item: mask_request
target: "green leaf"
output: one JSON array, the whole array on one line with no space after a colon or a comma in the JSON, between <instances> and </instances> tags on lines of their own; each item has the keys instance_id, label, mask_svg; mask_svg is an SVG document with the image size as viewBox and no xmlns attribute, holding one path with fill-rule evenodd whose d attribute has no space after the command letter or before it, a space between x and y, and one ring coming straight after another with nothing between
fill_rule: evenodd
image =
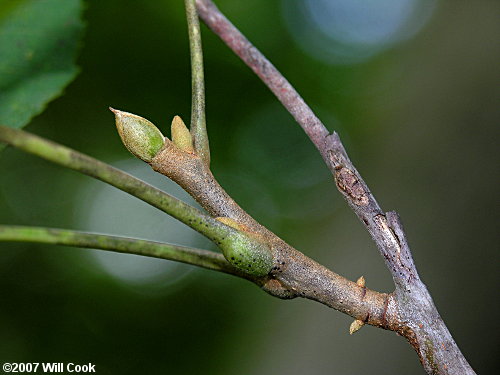
<instances>
[{"instance_id":1,"label":"green leaf","mask_svg":"<svg viewBox=\"0 0 500 375\"><path fill-rule=\"evenodd\" d=\"M0 0L0 124L18 128L25 126L34 116L42 112L48 102L62 94L63 90L76 76L78 72L75 60L83 30L83 23L81 19L83 5L81 0Z\"/></svg>"}]
</instances>

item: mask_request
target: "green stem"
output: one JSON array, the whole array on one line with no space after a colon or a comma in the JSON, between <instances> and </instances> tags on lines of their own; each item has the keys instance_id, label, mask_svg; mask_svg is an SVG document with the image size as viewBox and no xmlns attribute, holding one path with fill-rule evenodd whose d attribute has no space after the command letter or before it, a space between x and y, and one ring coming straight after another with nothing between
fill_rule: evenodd
<instances>
[{"instance_id":1,"label":"green stem","mask_svg":"<svg viewBox=\"0 0 500 375\"><path fill-rule=\"evenodd\" d=\"M195 150L198 156L204 161L207 166L210 164L210 154L208 137L206 128L205 107L204 68L203 70L203 58L200 29L199 21L195 3L195 0L185 0L186 14L188 26L191 58L192 82L192 101L191 124L191 132L194 142Z\"/></svg>"},{"instance_id":2,"label":"green stem","mask_svg":"<svg viewBox=\"0 0 500 375\"><path fill-rule=\"evenodd\" d=\"M36 227L0 225L0 241L17 242L27 242L51 244L106 250L116 252L140 255L176 261L226 273L241 276L241 273L229 264L222 255L214 252L169 244L131 238L121 237L59 229Z\"/></svg>"},{"instance_id":3,"label":"green stem","mask_svg":"<svg viewBox=\"0 0 500 375\"><path fill-rule=\"evenodd\" d=\"M105 163L66 147L21 130L7 127L0 125L0 142L4 142L24 151L85 174L114 186L146 202L170 215L204 235L219 245L238 234L237 231L223 224L195 208L140 180Z\"/></svg>"}]
</instances>

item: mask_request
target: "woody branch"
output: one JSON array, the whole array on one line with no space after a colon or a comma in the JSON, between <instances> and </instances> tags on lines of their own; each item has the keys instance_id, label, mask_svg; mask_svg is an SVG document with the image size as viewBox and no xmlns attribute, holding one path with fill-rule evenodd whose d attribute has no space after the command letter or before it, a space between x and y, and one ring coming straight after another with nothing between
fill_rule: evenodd
<instances>
[{"instance_id":1,"label":"woody branch","mask_svg":"<svg viewBox=\"0 0 500 375\"><path fill-rule=\"evenodd\" d=\"M384 212L348 156L338 134L328 130L292 86L279 72L269 60L242 35L239 31L218 9L211 0L196 0L198 13L209 28L251 68L276 96L313 142L333 176L337 186L349 205L367 229L377 246L394 280L396 290L389 297L386 315L394 316L393 322L386 327L406 337L417 352L426 371L431 374L475 374L460 351L439 314L425 285L421 280L416 269L401 221L396 212Z\"/></svg>"}]
</instances>

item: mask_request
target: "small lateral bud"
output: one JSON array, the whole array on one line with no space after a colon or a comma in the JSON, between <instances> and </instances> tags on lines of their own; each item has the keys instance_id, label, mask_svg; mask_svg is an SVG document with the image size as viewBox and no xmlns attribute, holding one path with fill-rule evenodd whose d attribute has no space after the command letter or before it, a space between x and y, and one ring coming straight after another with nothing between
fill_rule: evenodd
<instances>
[{"instance_id":1,"label":"small lateral bud","mask_svg":"<svg viewBox=\"0 0 500 375\"><path fill-rule=\"evenodd\" d=\"M231 228L241 231L245 230L244 229L244 227L237 222L235 220L228 217L216 217L216 221L217 220L228 226L233 227Z\"/></svg>"},{"instance_id":2,"label":"small lateral bud","mask_svg":"<svg viewBox=\"0 0 500 375\"><path fill-rule=\"evenodd\" d=\"M172 142L178 147L182 150L189 153L194 153L193 141L190 132L183 121L180 116L175 116L172 121L171 126L171 134Z\"/></svg>"},{"instance_id":3,"label":"small lateral bud","mask_svg":"<svg viewBox=\"0 0 500 375\"><path fill-rule=\"evenodd\" d=\"M110 108L110 109L115 115L116 127L123 143L130 152L140 159L149 163L164 145L165 138L156 126L146 119L130 113L117 110Z\"/></svg>"},{"instance_id":4,"label":"small lateral bud","mask_svg":"<svg viewBox=\"0 0 500 375\"><path fill-rule=\"evenodd\" d=\"M239 231L229 236L226 236L218 245L227 261L235 267L248 274L256 276L265 276L270 272L273 266L273 257L269 245L257 237L250 234Z\"/></svg>"},{"instance_id":5,"label":"small lateral bud","mask_svg":"<svg viewBox=\"0 0 500 375\"><path fill-rule=\"evenodd\" d=\"M257 276L263 276L268 274L271 270L273 266L273 257L270 248L267 243L257 236L248 232L247 227L228 217L216 217L216 220L238 231L237 232L222 239L218 244L223 253L224 257L235 267L246 273Z\"/></svg>"},{"instance_id":6,"label":"small lateral bud","mask_svg":"<svg viewBox=\"0 0 500 375\"><path fill-rule=\"evenodd\" d=\"M356 282L357 285L364 288L366 283L364 276L360 276Z\"/></svg>"},{"instance_id":7,"label":"small lateral bud","mask_svg":"<svg viewBox=\"0 0 500 375\"><path fill-rule=\"evenodd\" d=\"M363 327L365 323L363 321L359 320L354 320L351 324L349 330L350 335L354 334L356 332Z\"/></svg>"}]
</instances>

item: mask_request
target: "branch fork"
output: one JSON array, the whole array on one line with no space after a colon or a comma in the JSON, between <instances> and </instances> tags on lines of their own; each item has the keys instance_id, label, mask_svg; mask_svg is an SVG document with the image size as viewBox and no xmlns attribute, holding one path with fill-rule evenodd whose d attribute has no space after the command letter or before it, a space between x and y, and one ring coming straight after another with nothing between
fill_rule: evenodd
<instances>
[{"instance_id":1,"label":"branch fork","mask_svg":"<svg viewBox=\"0 0 500 375\"><path fill-rule=\"evenodd\" d=\"M355 318L348 331L352 334L367 324L394 331L405 337L417 352L424 368L430 374L474 374L438 313L430 295L417 272L401 221L396 212L383 212L370 190L350 160L337 133L330 133L286 79L224 16L210 0L185 0L191 53L192 77L192 109L190 131L178 115L172 120L172 140L167 138L149 121L139 116L111 109L115 113L118 131L127 149L157 171L176 182L204 208L205 213L139 180L90 157L23 131L0 126L0 140L25 151L101 180L131 194L160 209L211 239L222 250L225 260L220 254L147 241L44 228L0 226L0 241L28 241L97 248L152 256L179 261L235 275L254 282L271 295L284 299L299 297L315 300ZM395 283L395 291L389 294L368 289L362 276L355 283L324 267L295 249L255 220L234 201L215 179L210 169L210 152L206 129L203 63L198 15L264 82L293 116L317 148L331 172L338 189L369 232L383 257Z\"/></svg>"}]
</instances>

